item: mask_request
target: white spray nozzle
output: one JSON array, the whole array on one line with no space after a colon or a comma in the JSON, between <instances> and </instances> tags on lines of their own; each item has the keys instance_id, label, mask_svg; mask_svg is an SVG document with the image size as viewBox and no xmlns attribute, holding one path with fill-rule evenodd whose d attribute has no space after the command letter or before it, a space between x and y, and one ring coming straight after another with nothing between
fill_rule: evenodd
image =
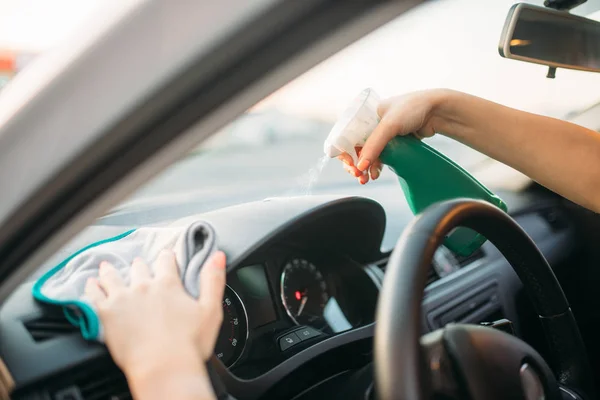
<instances>
[{"instance_id":1,"label":"white spray nozzle","mask_svg":"<svg viewBox=\"0 0 600 400\"><path fill-rule=\"evenodd\" d=\"M378 124L380 119L377 110L380 100L379 96L371 89L365 89L357 96L346 110L342 114L330 132L324 144L324 151L327 156L333 158L345 152L351 156L356 166L358 157L354 148L363 146L367 139Z\"/></svg>"}]
</instances>

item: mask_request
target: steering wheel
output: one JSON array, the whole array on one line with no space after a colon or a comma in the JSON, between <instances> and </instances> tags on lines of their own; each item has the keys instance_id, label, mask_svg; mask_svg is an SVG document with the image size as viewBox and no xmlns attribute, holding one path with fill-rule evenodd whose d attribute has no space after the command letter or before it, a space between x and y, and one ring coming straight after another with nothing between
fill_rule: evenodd
<instances>
[{"instance_id":1,"label":"steering wheel","mask_svg":"<svg viewBox=\"0 0 600 400\"><path fill-rule=\"evenodd\" d=\"M584 345L574 317L560 285L546 260L532 240L510 216L486 202L462 199L435 204L416 217L404 231L389 260L377 311L375 334L375 376L377 397L381 399L427 399L437 394L452 398L487 399L533 399L594 398L593 380ZM516 337L492 328L475 325L452 324L421 337L421 305L428 272L435 252L449 232L459 226L468 227L482 234L496 246L516 271L537 312L549 345L552 370L534 349Z\"/></svg>"}]
</instances>

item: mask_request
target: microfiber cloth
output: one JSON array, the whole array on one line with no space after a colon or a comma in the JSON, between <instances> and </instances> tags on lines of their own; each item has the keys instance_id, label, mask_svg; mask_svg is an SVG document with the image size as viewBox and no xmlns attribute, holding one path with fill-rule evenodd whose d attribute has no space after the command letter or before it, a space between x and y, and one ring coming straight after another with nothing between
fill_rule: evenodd
<instances>
[{"instance_id":1,"label":"microfiber cloth","mask_svg":"<svg viewBox=\"0 0 600 400\"><path fill-rule=\"evenodd\" d=\"M145 227L125 232L117 236L90 244L73 254L39 278L33 287L33 296L39 301L62 307L68 320L74 325L79 327L84 338L103 342L103 330L93 304L85 295L84 290L88 278L97 277L100 263L105 260L115 266L125 282L129 283L129 269L134 258L140 256L151 268L161 249L172 249L175 254L184 286L188 293L196 299L199 295L199 273L206 260L217 249L216 236L213 228L205 221L195 221L187 224L175 224L162 227Z\"/></svg>"}]
</instances>

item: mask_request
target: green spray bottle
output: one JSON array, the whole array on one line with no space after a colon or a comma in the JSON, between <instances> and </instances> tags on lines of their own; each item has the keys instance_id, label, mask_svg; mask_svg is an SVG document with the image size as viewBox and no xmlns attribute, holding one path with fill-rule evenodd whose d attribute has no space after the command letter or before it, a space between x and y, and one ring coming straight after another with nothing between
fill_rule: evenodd
<instances>
[{"instance_id":1,"label":"green spray bottle","mask_svg":"<svg viewBox=\"0 0 600 400\"><path fill-rule=\"evenodd\" d=\"M462 168L444 155L412 135L394 137L386 146L380 156L382 163L388 166L397 176L409 206L413 214L418 214L433 203L454 198L469 198L487 201L505 211L507 210L506 204L497 196ZM324 144L325 155L335 157L346 151L357 164L358 158L355 148L362 146L380 121L377 111L380 99L372 89L365 89L355 99L342 115L331 131ZM443 244L460 256L468 256L478 249L487 239L468 228L458 228L450 233Z\"/></svg>"}]
</instances>

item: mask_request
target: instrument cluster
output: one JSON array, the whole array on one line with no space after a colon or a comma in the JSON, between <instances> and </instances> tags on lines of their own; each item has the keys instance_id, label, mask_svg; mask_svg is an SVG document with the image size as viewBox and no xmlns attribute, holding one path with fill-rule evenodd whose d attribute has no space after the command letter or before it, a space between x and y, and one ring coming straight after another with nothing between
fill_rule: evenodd
<instances>
[{"instance_id":1,"label":"instrument cluster","mask_svg":"<svg viewBox=\"0 0 600 400\"><path fill-rule=\"evenodd\" d=\"M312 332L305 337L310 337L312 343L330 336L373 322L377 297L382 276L377 276L380 270L373 266L362 266L343 256L324 256L316 252L280 251L262 261L242 267L228 274L228 281L223 300L224 318L214 353L228 368L242 371L241 375L253 376L252 365L262 372L293 353L294 348L299 349L307 346L294 346L301 339L292 332Z\"/></svg>"}]
</instances>

